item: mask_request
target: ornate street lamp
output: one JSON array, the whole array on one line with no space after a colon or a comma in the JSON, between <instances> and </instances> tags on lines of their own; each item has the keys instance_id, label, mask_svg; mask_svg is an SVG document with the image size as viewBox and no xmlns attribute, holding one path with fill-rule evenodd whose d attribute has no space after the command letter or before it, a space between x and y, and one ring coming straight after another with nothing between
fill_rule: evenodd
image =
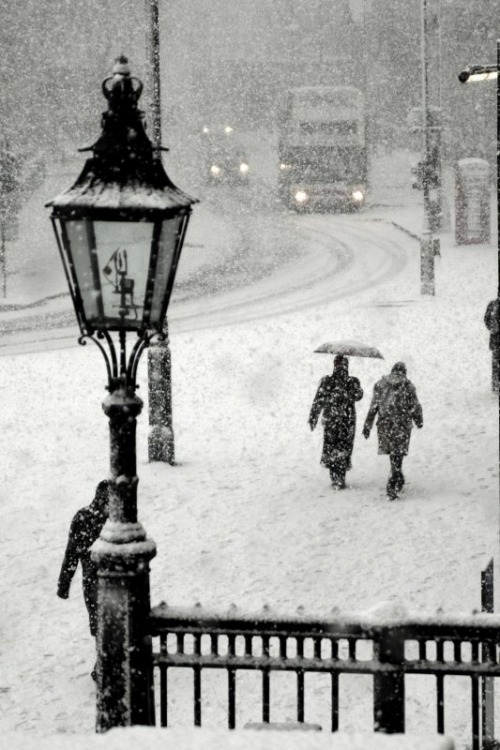
<instances>
[{"instance_id":1,"label":"ornate street lamp","mask_svg":"<svg viewBox=\"0 0 500 750\"><path fill-rule=\"evenodd\" d=\"M142 408L142 401L135 393L139 357L154 336L163 337L162 329L194 199L179 190L169 179L145 131L143 112L137 107L143 86L139 80L131 75L126 57L119 57L110 76L102 83L102 91L108 102L108 111L102 114L102 136L88 150L94 151L73 187L46 204L52 208L51 216L73 304L81 331L80 344L90 339L98 346L106 361L109 393L102 406L110 421L110 515L91 553L98 565L97 732L116 726L153 723L152 682L149 638L145 635L144 622L149 613L149 562L157 551L137 518L136 419ZM133 333L136 338L127 359L126 332Z\"/></svg>"},{"instance_id":2,"label":"ornate street lamp","mask_svg":"<svg viewBox=\"0 0 500 750\"><path fill-rule=\"evenodd\" d=\"M470 65L458 74L458 78L461 83L472 83L487 80L496 80L497 114L497 222L498 244L500 250L500 39L497 39L497 59L496 63L483 65ZM500 282L499 284L499 294L500 292Z\"/></svg>"},{"instance_id":3,"label":"ornate street lamp","mask_svg":"<svg viewBox=\"0 0 500 750\"><path fill-rule=\"evenodd\" d=\"M496 80L497 118L496 126L497 134L497 148L496 152L497 156L496 162L497 170L497 247L500 252L500 39L497 39L497 59L496 64L476 65L469 66L458 75L460 83L471 83L486 80ZM492 382L497 381L498 355L498 350L492 349ZM500 279L499 277L497 289L497 298L500 298ZM491 686L486 689L491 697ZM489 731L492 737L494 732Z\"/></svg>"}]
</instances>

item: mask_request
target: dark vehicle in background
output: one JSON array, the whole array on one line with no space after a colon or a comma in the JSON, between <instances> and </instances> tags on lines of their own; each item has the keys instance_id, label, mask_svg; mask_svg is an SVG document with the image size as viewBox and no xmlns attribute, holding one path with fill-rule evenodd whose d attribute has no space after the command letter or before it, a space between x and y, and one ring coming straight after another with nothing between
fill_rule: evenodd
<instances>
[{"instance_id":1,"label":"dark vehicle in background","mask_svg":"<svg viewBox=\"0 0 500 750\"><path fill-rule=\"evenodd\" d=\"M213 137L210 141L207 146L205 158L205 179L208 184L217 185L215 184L247 185L249 180L249 162L242 146L232 139L226 138L217 138Z\"/></svg>"},{"instance_id":2,"label":"dark vehicle in background","mask_svg":"<svg viewBox=\"0 0 500 750\"><path fill-rule=\"evenodd\" d=\"M361 208L365 204L367 177L367 156L365 132L366 128L363 94L353 87L341 87L311 86L290 89L286 94L286 102L279 122L278 187L280 200L286 207L298 210L352 210Z\"/></svg>"},{"instance_id":3,"label":"dark vehicle in background","mask_svg":"<svg viewBox=\"0 0 500 750\"><path fill-rule=\"evenodd\" d=\"M201 129L201 133L202 137L212 138L223 135L229 137L233 135L234 129L231 125L227 124L222 125L218 124L208 123L203 125Z\"/></svg>"}]
</instances>

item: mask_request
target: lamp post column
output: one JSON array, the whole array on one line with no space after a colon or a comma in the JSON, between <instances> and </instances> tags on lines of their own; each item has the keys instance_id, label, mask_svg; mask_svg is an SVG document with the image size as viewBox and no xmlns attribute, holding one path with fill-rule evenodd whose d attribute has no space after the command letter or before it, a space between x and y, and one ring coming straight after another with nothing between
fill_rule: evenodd
<instances>
[{"instance_id":1,"label":"lamp post column","mask_svg":"<svg viewBox=\"0 0 500 750\"><path fill-rule=\"evenodd\" d=\"M151 641L145 627L150 608L149 563L156 553L156 544L147 537L144 529L137 519L136 420L142 409L142 400L136 396L132 387L120 383L103 402L103 409L109 420L110 428L111 468L109 516L99 539L92 547L92 558L98 565L97 697L96 732L104 732L116 726L149 725L154 724L154 701L151 656Z\"/></svg>"},{"instance_id":2,"label":"lamp post column","mask_svg":"<svg viewBox=\"0 0 500 750\"><path fill-rule=\"evenodd\" d=\"M152 344L148 354L149 433L148 442L148 461L162 461L171 465L175 465L175 447L173 427L172 406L171 356L167 316L163 328L165 339ZM148 62L148 83L150 91L150 111L153 143L158 150L161 146L161 96L159 12L158 0L145 0L145 8L148 21L146 39ZM160 150L156 151L156 158L161 159Z\"/></svg>"}]
</instances>

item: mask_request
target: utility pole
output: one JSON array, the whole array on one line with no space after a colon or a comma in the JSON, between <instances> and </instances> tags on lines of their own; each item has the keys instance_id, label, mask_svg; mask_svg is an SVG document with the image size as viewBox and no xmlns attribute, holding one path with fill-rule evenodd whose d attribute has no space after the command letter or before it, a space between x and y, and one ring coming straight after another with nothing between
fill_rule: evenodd
<instances>
[{"instance_id":1,"label":"utility pole","mask_svg":"<svg viewBox=\"0 0 500 750\"><path fill-rule=\"evenodd\" d=\"M363 80L364 109L365 115L365 138L366 160L367 184L369 188L369 183L371 171L370 167L372 148L375 144L373 142L373 123L368 66L370 58L371 45L369 48L369 40L371 40L371 34L368 34L368 24L371 17L371 6L370 9L370 15L368 18L367 7L367 0L363 0L362 7L362 33L361 35L363 48L362 52Z\"/></svg>"},{"instance_id":2,"label":"utility pole","mask_svg":"<svg viewBox=\"0 0 500 750\"><path fill-rule=\"evenodd\" d=\"M7 293L7 260L6 256L7 242L16 238L18 229L17 216L21 206L19 169L20 161L18 156L9 146L8 142L4 141L0 146L0 272L2 279L2 295L5 300Z\"/></svg>"},{"instance_id":3,"label":"utility pole","mask_svg":"<svg viewBox=\"0 0 500 750\"><path fill-rule=\"evenodd\" d=\"M429 32L430 26L428 14L428 0L422 0L422 29L421 38L422 60L422 108L423 130L423 184L424 206L424 226L420 244L421 258L421 294L435 295L434 257L439 254L439 239L434 237L433 233L440 228L440 189L441 185L440 148L440 123L436 114L437 108L434 109L434 118L431 110L429 88ZM433 31L439 30L439 13L433 13L432 20ZM433 73L439 81L439 68Z\"/></svg>"},{"instance_id":4,"label":"utility pole","mask_svg":"<svg viewBox=\"0 0 500 750\"><path fill-rule=\"evenodd\" d=\"M429 106L431 114L431 125L429 131L431 149L430 180L435 192L431 202L432 209L431 214L435 229L438 233L442 230L444 217L445 199L443 191L442 170L442 136L443 130L441 84L441 0L430 0L427 31L429 40L428 55L428 63L433 75L428 79L429 89Z\"/></svg>"},{"instance_id":5,"label":"utility pole","mask_svg":"<svg viewBox=\"0 0 500 750\"><path fill-rule=\"evenodd\" d=\"M165 339L150 346L148 353L149 434L148 439L148 461L162 461L171 465L175 465L175 450L172 415L171 353L168 332L168 321L166 316L163 328ZM148 86L150 91L150 119L152 127L152 141L156 151L156 158L161 159L161 136L162 132L161 117L160 56L159 12L158 0L144 0L148 24L147 33Z\"/></svg>"},{"instance_id":6,"label":"utility pole","mask_svg":"<svg viewBox=\"0 0 500 750\"><path fill-rule=\"evenodd\" d=\"M2 295L5 300L7 293L7 282L6 259L6 250L5 227L5 221L4 217L0 217L0 261L2 280Z\"/></svg>"}]
</instances>

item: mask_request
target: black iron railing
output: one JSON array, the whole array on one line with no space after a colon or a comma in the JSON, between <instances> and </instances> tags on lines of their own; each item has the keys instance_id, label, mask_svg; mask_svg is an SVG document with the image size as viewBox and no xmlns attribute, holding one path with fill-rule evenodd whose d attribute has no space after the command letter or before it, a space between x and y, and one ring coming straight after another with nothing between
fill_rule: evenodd
<instances>
[{"instance_id":1,"label":"black iron railing","mask_svg":"<svg viewBox=\"0 0 500 750\"><path fill-rule=\"evenodd\" d=\"M194 725L202 724L202 670L221 669L227 671L227 722L230 730L236 727L236 674L241 670L257 670L261 672L262 722L271 722L271 672L293 672L296 676L296 714L298 723L305 722L305 673L321 673L331 675L331 732L339 728L339 674L373 675L374 729L390 733L405 731L405 675L435 675L437 727L438 734L445 732L445 677L460 676L470 677L471 695L471 731L474 750L481 746L481 680L500 676L499 650L500 640L500 616L482 614L454 617L420 617L393 619L374 616L334 616L322 619L309 619L302 616L278 617L268 611L255 615L242 615L234 608L224 615L207 612L201 608L185 609L160 606L151 611L150 632L154 639L153 665L159 672L161 726L168 726L168 672L174 668L191 668L193 676Z\"/></svg>"}]
</instances>

